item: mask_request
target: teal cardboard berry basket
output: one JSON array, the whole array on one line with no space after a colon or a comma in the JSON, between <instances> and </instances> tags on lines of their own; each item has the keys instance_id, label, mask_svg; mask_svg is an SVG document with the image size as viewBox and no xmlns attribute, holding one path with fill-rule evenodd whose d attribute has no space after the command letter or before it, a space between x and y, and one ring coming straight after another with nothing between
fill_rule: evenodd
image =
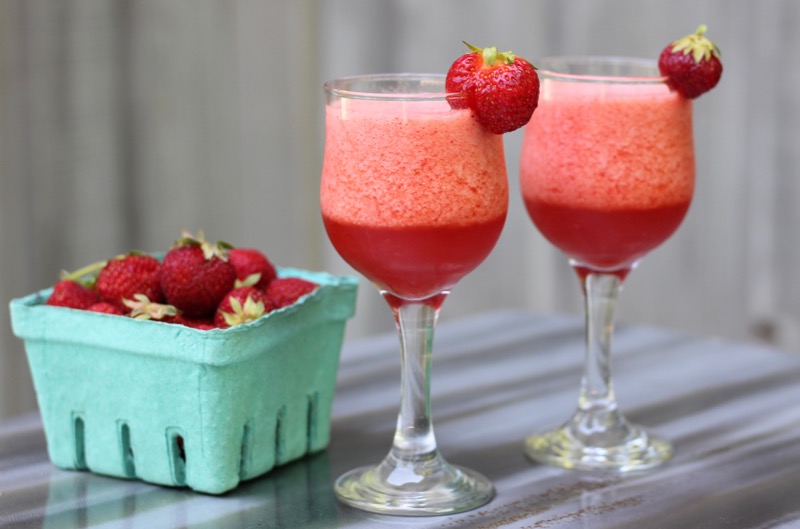
<instances>
[{"instance_id":1,"label":"teal cardboard berry basket","mask_svg":"<svg viewBox=\"0 0 800 529\"><path fill-rule=\"evenodd\" d=\"M235 488L241 481L263 475L276 466L325 449L330 439L330 415L346 321L355 314L356 278L292 269L279 269L279 275L301 277L319 284L317 289L289 307L274 311L254 322L223 330L201 331L177 325L43 305L51 290L44 290L10 302L13 333L24 341L46 437L49 457L55 466L170 486L187 487L200 492L220 494Z\"/></svg>"}]
</instances>

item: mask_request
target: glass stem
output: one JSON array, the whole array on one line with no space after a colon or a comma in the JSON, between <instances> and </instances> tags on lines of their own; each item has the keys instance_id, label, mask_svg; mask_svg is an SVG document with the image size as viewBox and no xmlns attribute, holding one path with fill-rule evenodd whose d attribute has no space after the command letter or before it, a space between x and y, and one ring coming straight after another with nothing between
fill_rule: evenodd
<instances>
[{"instance_id":1,"label":"glass stem","mask_svg":"<svg viewBox=\"0 0 800 529\"><path fill-rule=\"evenodd\" d=\"M388 294L384 294L393 311L400 339L401 353L401 402L390 457L395 460L395 465L399 468L432 464L437 466L439 459L431 418L430 399L430 377L433 336L441 305L446 294L442 294L425 300L415 301L402 300Z\"/></svg>"},{"instance_id":2,"label":"glass stem","mask_svg":"<svg viewBox=\"0 0 800 529\"><path fill-rule=\"evenodd\" d=\"M433 334L441 305L448 292L443 292L422 300L404 300L384 291L383 295L393 311L400 338L401 352L401 402L392 446L389 452L379 464L357 468L339 477L334 486L337 496L346 503L372 512L413 515L451 514L483 505L493 497L494 489L490 481L478 473L448 464L438 450L432 425L430 403L430 382Z\"/></svg>"},{"instance_id":3,"label":"glass stem","mask_svg":"<svg viewBox=\"0 0 800 529\"><path fill-rule=\"evenodd\" d=\"M599 273L591 272L582 277L585 300L586 334L586 355L578 405L578 413L581 418L581 429L586 435L618 426L623 420L619 414L613 386L611 371L611 345L614 328L615 309L622 282L620 276L612 273Z\"/></svg>"}]
</instances>

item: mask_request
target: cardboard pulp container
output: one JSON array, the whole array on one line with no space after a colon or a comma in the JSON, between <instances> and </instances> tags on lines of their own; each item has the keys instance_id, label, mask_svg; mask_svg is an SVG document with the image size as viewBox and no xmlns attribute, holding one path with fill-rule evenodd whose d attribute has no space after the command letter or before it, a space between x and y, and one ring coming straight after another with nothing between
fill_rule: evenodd
<instances>
[{"instance_id":1,"label":"cardboard pulp container","mask_svg":"<svg viewBox=\"0 0 800 529\"><path fill-rule=\"evenodd\" d=\"M171 486L184 487L217 495L235 488L241 481L263 475L276 466L325 449L329 443L331 409L346 320L354 314L357 279L294 269L279 269L279 275L301 277L319 284L316 290L289 307L274 311L254 322L223 330L199 331L185 326L43 305L52 290L44 290L10 302L13 333L24 341L46 436L49 457L55 466Z\"/></svg>"}]
</instances>

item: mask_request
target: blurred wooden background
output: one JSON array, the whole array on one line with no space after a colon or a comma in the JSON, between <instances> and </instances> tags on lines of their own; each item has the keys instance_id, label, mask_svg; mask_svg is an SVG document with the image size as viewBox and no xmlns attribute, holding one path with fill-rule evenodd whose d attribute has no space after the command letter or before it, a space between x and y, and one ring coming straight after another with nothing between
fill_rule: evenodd
<instances>
[{"instance_id":1,"label":"blurred wooden background","mask_svg":"<svg viewBox=\"0 0 800 529\"><path fill-rule=\"evenodd\" d=\"M800 351L800 249L796 227L800 221L800 69L800 2L793 0L438 0L0 0L0 418L36 408L21 341L10 335L7 301L54 283L58 273L132 249L165 250L183 229L204 229L208 237L265 249L278 264L351 273L330 247L320 224L317 195L323 134L321 83L328 78L381 71L444 72L463 50L462 40L509 49L531 60L554 54L593 54L656 57L665 44L704 23L723 52L725 70L720 86L694 103L698 182L693 208L679 233L644 261L629 280L620 307L620 322L665 326L734 339L765 341ZM581 313L579 289L563 258L535 232L523 209L516 180L521 130L505 137L512 197L508 223L494 254L455 290L443 309L442 321L484 310L514 308ZM357 317L349 324L348 337L392 330L390 315L372 286L362 281Z\"/></svg>"}]
</instances>

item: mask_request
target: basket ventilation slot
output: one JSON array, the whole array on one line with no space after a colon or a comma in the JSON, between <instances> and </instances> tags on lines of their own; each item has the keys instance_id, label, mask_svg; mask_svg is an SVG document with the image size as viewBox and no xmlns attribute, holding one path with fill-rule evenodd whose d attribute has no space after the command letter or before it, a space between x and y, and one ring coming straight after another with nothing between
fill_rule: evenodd
<instances>
[{"instance_id":1,"label":"basket ventilation slot","mask_svg":"<svg viewBox=\"0 0 800 529\"><path fill-rule=\"evenodd\" d=\"M253 436L251 424L252 420L244 425L243 429L241 447L241 455L239 475L240 473L240 479L245 479L248 475L250 468L252 453Z\"/></svg>"},{"instance_id":2,"label":"basket ventilation slot","mask_svg":"<svg viewBox=\"0 0 800 529\"><path fill-rule=\"evenodd\" d=\"M318 434L318 417L319 395L316 391L308 395L307 422L307 429L306 452L309 453L313 452L316 445Z\"/></svg>"},{"instance_id":3,"label":"basket ventilation slot","mask_svg":"<svg viewBox=\"0 0 800 529\"><path fill-rule=\"evenodd\" d=\"M186 449L184 437L183 437L179 428L168 428L167 433L168 450L170 458L173 481L175 485L180 486L186 485Z\"/></svg>"},{"instance_id":4,"label":"basket ventilation slot","mask_svg":"<svg viewBox=\"0 0 800 529\"><path fill-rule=\"evenodd\" d=\"M86 461L85 444L85 428L83 416L73 412L73 428L75 452L75 469L85 470L88 469Z\"/></svg>"},{"instance_id":5,"label":"basket ventilation slot","mask_svg":"<svg viewBox=\"0 0 800 529\"><path fill-rule=\"evenodd\" d=\"M136 475L134 455L131 443L130 427L126 422L120 422L119 434L121 454L123 463L123 471L125 476L129 478L134 478Z\"/></svg>"},{"instance_id":6,"label":"basket ventilation slot","mask_svg":"<svg viewBox=\"0 0 800 529\"><path fill-rule=\"evenodd\" d=\"M286 407L281 407L276 417L275 436L275 460L278 465L284 462L285 450L285 440L284 423L286 412Z\"/></svg>"}]
</instances>

